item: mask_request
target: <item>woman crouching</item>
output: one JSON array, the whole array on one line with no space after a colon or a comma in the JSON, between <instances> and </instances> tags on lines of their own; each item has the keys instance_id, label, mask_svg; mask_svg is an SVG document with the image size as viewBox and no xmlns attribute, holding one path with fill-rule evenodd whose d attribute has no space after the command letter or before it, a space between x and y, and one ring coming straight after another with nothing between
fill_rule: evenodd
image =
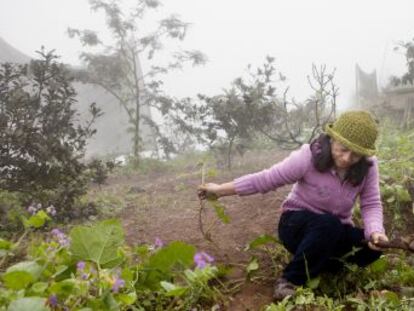
<instances>
[{"instance_id":1,"label":"woman crouching","mask_svg":"<svg viewBox=\"0 0 414 311\"><path fill-rule=\"evenodd\" d=\"M279 238L288 251L293 254L293 258L284 269L281 277L275 282L274 299L279 300L294 293L296 287L306 283L309 274L312 279L325 271L336 272L343 268L343 261L338 260L355 248L359 249L351 256L347 256L345 260L363 267L371 263L380 257L381 251L375 244L379 241L388 241L383 225L383 215L379 187L379 175L375 144L378 134L377 123L367 111L350 111L344 113L333 123L326 126L325 133L311 143L303 145L283 160L270 168L256 173L246 175L227 183L219 184L210 183L199 186L199 195L202 199L211 194L219 197L237 194L243 196L271 191L287 184L294 184L288 196L282 205L282 214L279 221L278 232ZM364 228L358 228L353 225L352 218L353 207L359 197L361 212Z\"/></svg>"}]
</instances>

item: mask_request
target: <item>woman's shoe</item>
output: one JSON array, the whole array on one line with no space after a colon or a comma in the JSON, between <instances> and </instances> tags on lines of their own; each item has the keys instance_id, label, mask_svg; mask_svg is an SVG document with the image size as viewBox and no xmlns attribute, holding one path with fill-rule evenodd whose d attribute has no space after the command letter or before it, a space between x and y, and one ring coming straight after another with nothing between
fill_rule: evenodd
<instances>
[{"instance_id":1,"label":"woman's shoe","mask_svg":"<svg viewBox=\"0 0 414 311\"><path fill-rule=\"evenodd\" d=\"M284 299L285 297L294 295L296 291L296 286L284 278L280 277L282 278L277 279L274 286L273 298L275 301L279 301Z\"/></svg>"}]
</instances>

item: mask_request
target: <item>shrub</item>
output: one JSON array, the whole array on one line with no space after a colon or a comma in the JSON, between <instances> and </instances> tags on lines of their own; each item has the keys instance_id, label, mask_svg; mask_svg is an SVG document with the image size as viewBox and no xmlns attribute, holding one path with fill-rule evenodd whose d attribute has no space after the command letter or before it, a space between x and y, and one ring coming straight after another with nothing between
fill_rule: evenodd
<instances>
[{"instance_id":1,"label":"shrub","mask_svg":"<svg viewBox=\"0 0 414 311\"><path fill-rule=\"evenodd\" d=\"M7 63L0 64L0 144L0 161L2 165L0 171L0 189L9 191L29 194L31 198L46 204L53 204L57 207L59 212L68 211L73 203L76 197L84 193L88 181L83 173L87 166L81 162L85 150L86 140L96 132L91 126L100 113L94 103L90 105L91 118L85 125L80 124L78 112L74 108L76 92L72 86L72 79L64 66L56 61L57 57L53 51L45 52L43 48L39 53L41 59L33 60L29 65L19 65Z\"/></svg>"}]
</instances>

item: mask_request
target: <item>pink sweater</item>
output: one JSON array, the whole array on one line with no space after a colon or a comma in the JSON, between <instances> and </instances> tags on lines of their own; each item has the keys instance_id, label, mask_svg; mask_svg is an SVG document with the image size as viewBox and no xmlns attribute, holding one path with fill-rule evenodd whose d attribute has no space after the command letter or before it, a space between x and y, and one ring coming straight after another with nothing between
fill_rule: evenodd
<instances>
[{"instance_id":1,"label":"pink sweater","mask_svg":"<svg viewBox=\"0 0 414 311\"><path fill-rule=\"evenodd\" d=\"M380 197L378 165L376 157L369 158L373 163L362 183L355 187L347 182L342 182L333 169L328 172L320 173L313 167L311 150L309 144L305 144L299 149L291 153L287 158L268 169L255 173L243 176L234 180L236 192L240 195L248 195L260 192L265 193L287 184L295 184L282 206L283 210L308 210L317 213L328 213L337 216L343 224L352 224L352 211L356 200L359 195L365 236L367 240L374 231L384 233L382 205Z\"/></svg>"}]
</instances>

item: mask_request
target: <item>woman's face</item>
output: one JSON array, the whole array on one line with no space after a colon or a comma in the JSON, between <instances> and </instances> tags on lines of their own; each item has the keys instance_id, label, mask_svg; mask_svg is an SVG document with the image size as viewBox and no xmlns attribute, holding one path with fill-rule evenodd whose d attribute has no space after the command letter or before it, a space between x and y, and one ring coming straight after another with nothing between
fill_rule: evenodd
<instances>
[{"instance_id":1,"label":"woman's face","mask_svg":"<svg viewBox=\"0 0 414 311\"><path fill-rule=\"evenodd\" d=\"M347 169L361 160L363 156L355 153L347 148L347 147L336 141L332 139L331 146L331 152L336 168L341 169Z\"/></svg>"}]
</instances>

